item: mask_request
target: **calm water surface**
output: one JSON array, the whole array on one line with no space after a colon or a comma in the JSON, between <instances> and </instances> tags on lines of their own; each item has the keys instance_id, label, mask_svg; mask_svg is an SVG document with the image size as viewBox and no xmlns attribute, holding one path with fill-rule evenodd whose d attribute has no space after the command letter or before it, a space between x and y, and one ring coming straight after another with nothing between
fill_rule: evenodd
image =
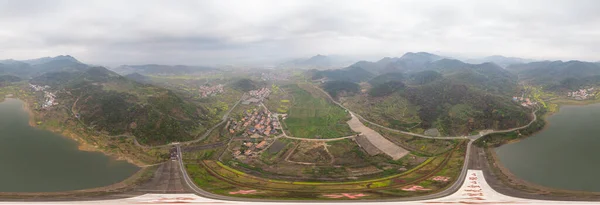
<instances>
[{"instance_id":1,"label":"calm water surface","mask_svg":"<svg viewBox=\"0 0 600 205\"><path fill-rule=\"evenodd\" d=\"M115 160L106 156L99 152L89 152L79 151L77 143L70 139L47 131L34 128L28 125L29 115L23 108L24 101L8 98L0 104L0 192L39 192L62 191L91 188L109 185L124 180L136 172L139 168L124 161Z\"/></svg>"},{"instance_id":2,"label":"calm water surface","mask_svg":"<svg viewBox=\"0 0 600 205\"><path fill-rule=\"evenodd\" d=\"M542 131L519 142L501 146L495 150L502 163L513 173L518 177L527 181L549 187L575 190L600 191L600 104L583 106L562 106L559 112L547 118L549 125Z\"/></svg>"}]
</instances>

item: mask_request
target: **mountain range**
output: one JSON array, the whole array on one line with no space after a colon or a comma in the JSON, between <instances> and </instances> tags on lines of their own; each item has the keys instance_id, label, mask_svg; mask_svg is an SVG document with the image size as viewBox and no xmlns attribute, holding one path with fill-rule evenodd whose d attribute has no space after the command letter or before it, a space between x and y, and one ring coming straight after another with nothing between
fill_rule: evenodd
<instances>
[{"instance_id":1,"label":"mountain range","mask_svg":"<svg viewBox=\"0 0 600 205\"><path fill-rule=\"evenodd\" d=\"M62 56L51 57L37 58L39 59L23 60L21 61L9 59L10 60L0 60L0 75L12 75L17 76L23 78L29 78L41 75L41 74L49 72L70 71L80 71L91 67L80 62L76 59L68 55Z\"/></svg>"},{"instance_id":2,"label":"mountain range","mask_svg":"<svg viewBox=\"0 0 600 205\"><path fill-rule=\"evenodd\" d=\"M296 68L321 69L336 68L340 68L349 65L354 62L353 58L341 56L336 56L334 55L330 56L322 55L318 54L309 58L303 58L291 60L277 65L278 68L289 68L287 67Z\"/></svg>"}]
</instances>

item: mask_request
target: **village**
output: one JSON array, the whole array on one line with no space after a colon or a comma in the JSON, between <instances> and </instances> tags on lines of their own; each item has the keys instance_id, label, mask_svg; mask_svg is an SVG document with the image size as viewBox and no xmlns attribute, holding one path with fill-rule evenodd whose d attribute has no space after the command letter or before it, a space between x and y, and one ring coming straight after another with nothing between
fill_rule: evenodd
<instances>
[{"instance_id":1,"label":"village","mask_svg":"<svg viewBox=\"0 0 600 205\"><path fill-rule=\"evenodd\" d=\"M275 140L278 133L277 129L281 129L276 116L273 115L265 109L257 109L245 110L240 120L230 120L227 127L230 133L238 135L236 141L241 141L241 143L234 143L231 149L233 156L239 159L244 159L242 158L257 156L259 152L266 149Z\"/></svg>"},{"instance_id":2,"label":"village","mask_svg":"<svg viewBox=\"0 0 600 205\"><path fill-rule=\"evenodd\" d=\"M250 96L250 97L242 102L242 104L247 105L253 103L259 103L261 102L271 94L271 90L269 88L265 87L255 90L252 90L248 92Z\"/></svg>"},{"instance_id":3,"label":"village","mask_svg":"<svg viewBox=\"0 0 600 205\"><path fill-rule=\"evenodd\" d=\"M214 96L216 95L224 92L224 86L221 84L217 84L219 85L209 86L204 86L204 85L199 87L200 97L205 98L210 96Z\"/></svg>"},{"instance_id":4,"label":"village","mask_svg":"<svg viewBox=\"0 0 600 205\"><path fill-rule=\"evenodd\" d=\"M589 97L593 97L595 94L593 93L594 89L593 86L592 88L582 89L570 92L567 92L567 96L576 100L585 100L589 98Z\"/></svg>"},{"instance_id":5,"label":"village","mask_svg":"<svg viewBox=\"0 0 600 205\"><path fill-rule=\"evenodd\" d=\"M44 98L42 102L40 104L40 108L43 109L49 108L53 106L58 105L57 101L56 103L56 98L55 94L48 91L47 90L51 87L46 85L44 86L29 84L30 88L35 91L38 92L43 92L44 94Z\"/></svg>"},{"instance_id":6,"label":"village","mask_svg":"<svg viewBox=\"0 0 600 205\"><path fill-rule=\"evenodd\" d=\"M537 104L537 102L532 102L530 98L526 98L522 96L521 97L513 96L512 99L512 101L520 104L521 106L526 107L532 107L532 106Z\"/></svg>"}]
</instances>

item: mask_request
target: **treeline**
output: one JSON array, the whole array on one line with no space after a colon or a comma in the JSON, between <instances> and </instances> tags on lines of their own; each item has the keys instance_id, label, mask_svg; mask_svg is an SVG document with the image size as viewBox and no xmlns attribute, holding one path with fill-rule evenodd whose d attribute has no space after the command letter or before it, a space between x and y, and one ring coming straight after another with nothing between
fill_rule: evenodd
<instances>
[{"instance_id":1,"label":"treeline","mask_svg":"<svg viewBox=\"0 0 600 205\"><path fill-rule=\"evenodd\" d=\"M338 97L341 93L350 94L358 93L360 90L360 86L357 84L352 82L344 81L328 81L322 85L323 89L327 92L334 98Z\"/></svg>"}]
</instances>

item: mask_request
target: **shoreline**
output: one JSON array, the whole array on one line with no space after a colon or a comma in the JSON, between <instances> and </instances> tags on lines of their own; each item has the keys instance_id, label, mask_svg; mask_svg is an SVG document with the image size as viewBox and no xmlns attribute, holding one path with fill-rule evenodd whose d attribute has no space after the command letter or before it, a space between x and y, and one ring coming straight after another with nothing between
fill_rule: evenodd
<instances>
[{"instance_id":1,"label":"shoreline","mask_svg":"<svg viewBox=\"0 0 600 205\"><path fill-rule=\"evenodd\" d=\"M515 175L506 167L502 163L497 154L495 149L507 144L517 143L527 138L532 137L548 128L551 124L546 117L550 117L559 112L561 107L566 106L585 106L597 104L600 104L600 102L590 102L592 103L570 104L568 103L558 104L559 108L556 112L547 112L542 116L542 120L544 120L545 124L542 129L536 131L528 136L513 140L507 141L497 146L484 148L490 157L488 168L492 169L491 172L502 175L502 177L496 176L504 185L516 190L518 190L529 193L548 194L556 197L560 197L564 195L573 195L595 197L599 196L600 192L563 189L548 187L524 180Z\"/></svg>"},{"instance_id":2,"label":"shoreline","mask_svg":"<svg viewBox=\"0 0 600 205\"><path fill-rule=\"evenodd\" d=\"M46 130L52 132L61 136L77 142L78 146L77 149L81 151L90 152L99 152L103 154L108 157L118 160L126 161L131 164L135 165L136 167L141 168L147 167L151 164L142 162L143 161L133 159L129 157L117 154L101 149L96 146L90 144L82 137L74 133L67 129L62 130L58 130L54 128L47 128L43 130ZM40 129L37 124L36 119L36 114L30 107L30 103L26 100L18 98L11 98L14 99L21 100L23 103L23 107L22 105L23 110L27 112L29 116L29 125L34 128Z\"/></svg>"}]
</instances>

